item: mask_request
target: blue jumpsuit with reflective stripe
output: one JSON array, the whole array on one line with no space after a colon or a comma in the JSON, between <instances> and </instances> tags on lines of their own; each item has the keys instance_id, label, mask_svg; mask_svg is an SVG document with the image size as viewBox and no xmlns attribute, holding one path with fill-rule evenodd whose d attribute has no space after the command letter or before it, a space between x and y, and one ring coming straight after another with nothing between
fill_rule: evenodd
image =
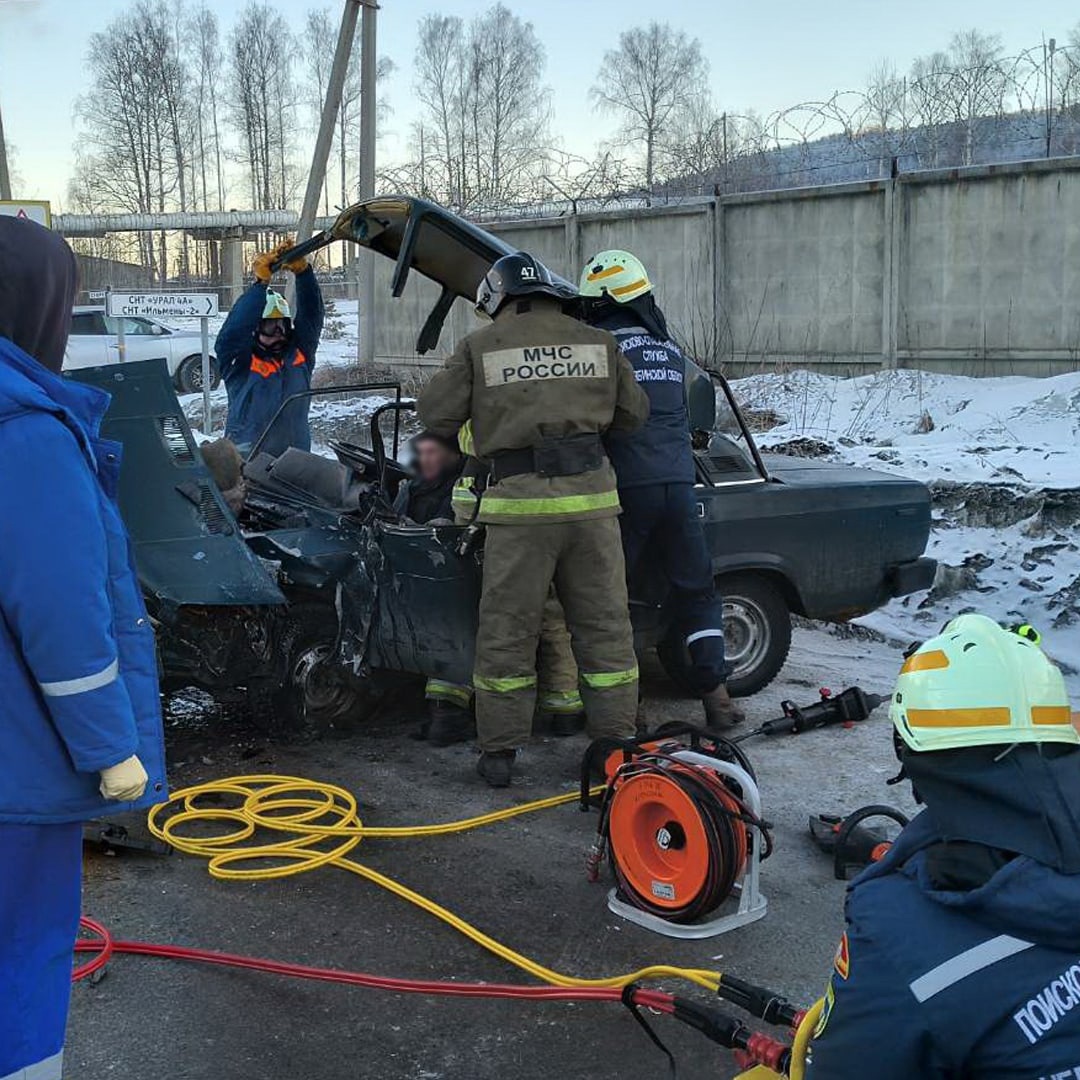
<instances>
[{"instance_id":1,"label":"blue jumpsuit with reflective stripe","mask_svg":"<svg viewBox=\"0 0 1080 1080\"><path fill-rule=\"evenodd\" d=\"M4 561L0 590L0 843L5 867L0 872L0 1080L55 1080L59 1078L71 974L72 950L80 908L81 823L102 814L143 807L167 797L154 635L144 607L127 536L114 501L120 462L120 447L97 436L109 399L105 392L56 377L7 339L0 340L0 543ZM134 755L139 755L150 777L145 797L134 803L107 802L99 793L99 771Z\"/></svg>"}]
</instances>

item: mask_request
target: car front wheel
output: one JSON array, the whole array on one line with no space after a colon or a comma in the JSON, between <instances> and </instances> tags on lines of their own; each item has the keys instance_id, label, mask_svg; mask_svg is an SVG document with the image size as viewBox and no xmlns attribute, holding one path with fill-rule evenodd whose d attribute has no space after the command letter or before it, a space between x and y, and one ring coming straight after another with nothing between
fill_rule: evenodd
<instances>
[{"instance_id":1,"label":"car front wheel","mask_svg":"<svg viewBox=\"0 0 1080 1080\"><path fill-rule=\"evenodd\" d=\"M723 599L725 654L731 670L727 683L730 693L737 697L749 696L763 689L778 675L786 660L791 642L790 612L782 593L765 575L742 572L717 579L717 590ZM671 634L657 646L658 656L668 675L683 689L689 689L689 652L678 634Z\"/></svg>"},{"instance_id":2,"label":"car front wheel","mask_svg":"<svg viewBox=\"0 0 1080 1080\"><path fill-rule=\"evenodd\" d=\"M202 358L200 354L186 357L178 366L174 379L177 391L184 394L199 393L203 390ZM211 389L216 389L220 384L220 375L215 357L210 356L210 371Z\"/></svg>"}]
</instances>

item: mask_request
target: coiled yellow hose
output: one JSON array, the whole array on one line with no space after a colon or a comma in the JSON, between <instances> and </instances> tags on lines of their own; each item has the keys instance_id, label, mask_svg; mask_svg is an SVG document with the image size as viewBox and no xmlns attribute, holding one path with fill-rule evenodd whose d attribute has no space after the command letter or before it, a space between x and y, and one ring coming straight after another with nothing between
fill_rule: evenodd
<instances>
[{"instance_id":1,"label":"coiled yellow hose","mask_svg":"<svg viewBox=\"0 0 1080 1080\"><path fill-rule=\"evenodd\" d=\"M492 953L543 982L557 987L620 987L643 980L681 979L716 993L721 972L664 965L649 966L627 974L599 979L577 978L549 969L494 939L436 902L349 857L364 838L412 838L454 834L502 822L524 814L576 802L578 793L555 796L458 821L414 827L366 827L360 820L355 796L339 786L294 777L271 775L236 776L183 789L150 811L147 824L155 837L185 853L207 858L210 875L221 880L273 880L331 865L352 872L428 912ZM236 826L214 835L193 835L190 827L221 822Z\"/></svg>"}]
</instances>

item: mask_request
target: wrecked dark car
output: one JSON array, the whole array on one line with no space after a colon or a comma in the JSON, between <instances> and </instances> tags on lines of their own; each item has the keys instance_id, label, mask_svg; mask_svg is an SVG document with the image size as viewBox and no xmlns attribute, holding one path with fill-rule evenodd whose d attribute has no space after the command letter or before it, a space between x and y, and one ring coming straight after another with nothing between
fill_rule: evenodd
<instances>
[{"instance_id":1,"label":"wrecked dark car","mask_svg":"<svg viewBox=\"0 0 1080 1080\"><path fill-rule=\"evenodd\" d=\"M315 454L293 449L273 459L254 446L245 465L246 498L234 516L207 470L161 361L147 361L73 373L113 394L105 432L126 446L120 495L149 608L158 630L164 689L198 686L222 701L244 701L255 710L294 711L320 722L335 724L359 716L386 672L470 682L481 573L482 545L462 553L462 526L416 525L398 518L392 500L408 469L398 461L402 419L411 407L396 384L376 383L312 390L312 398L338 402L340 422ZM779 673L790 647L791 613L839 622L875 609L891 598L930 587L935 563L923 556L930 526L930 495L921 483L871 471L760 455L726 381L692 366L688 383L697 468L697 489L718 585L725 598L725 639L734 670L729 685L736 695L754 694ZM442 292L419 333L418 352L434 349L456 298L471 298L492 261L514 249L494 235L427 201L386 196L350 207L332 229L302 246L309 251L333 239L348 239L394 261L392 292L400 297L413 271L435 282ZM631 582L634 630L640 649L656 648L668 673L678 681L687 661L681 642L671 634L662 580Z\"/></svg>"}]
</instances>

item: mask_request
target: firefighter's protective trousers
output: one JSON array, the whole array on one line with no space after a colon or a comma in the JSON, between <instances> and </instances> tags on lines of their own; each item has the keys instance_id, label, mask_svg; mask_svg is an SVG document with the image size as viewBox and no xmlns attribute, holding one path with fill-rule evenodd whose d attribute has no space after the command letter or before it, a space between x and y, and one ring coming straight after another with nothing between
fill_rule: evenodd
<instances>
[{"instance_id":1,"label":"firefighter's protective trousers","mask_svg":"<svg viewBox=\"0 0 1080 1080\"><path fill-rule=\"evenodd\" d=\"M590 737L634 735L638 687L638 673L627 609L625 575L617 518L611 517L556 523L488 526L474 679L479 740L483 751L513 750L528 741L537 694L536 653L545 607L552 583L562 603L578 671Z\"/></svg>"}]
</instances>

